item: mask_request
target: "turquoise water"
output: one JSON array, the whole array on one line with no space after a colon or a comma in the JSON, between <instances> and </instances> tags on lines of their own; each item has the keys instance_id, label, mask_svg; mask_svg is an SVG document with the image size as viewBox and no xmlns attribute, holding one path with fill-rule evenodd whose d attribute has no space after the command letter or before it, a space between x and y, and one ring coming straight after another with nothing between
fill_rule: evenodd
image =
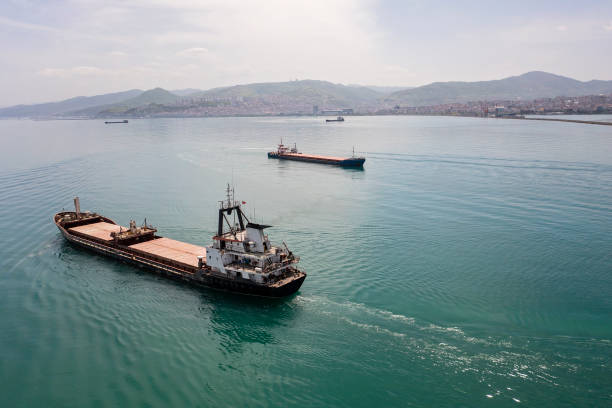
<instances>
[{"instance_id":1,"label":"turquoise water","mask_svg":"<svg viewBox=\"0 0 612 408\"><path fill-rule=\"evenodd\" d=\"M0 121L0 312L0 392L4 406L172 406L505 407L516 406L565 407L610 406L612 397L612 134L608 127L563 123L434 117L351 117L343 124L325 125L320 118L165 119L130 121L129 125L105 125L100 121ZM286 241L309 275L298 294L279 302L187 287L65 244L50 218L56 211L71 207L72 196L80 195L82 208L98 211L122 224L147 218L164 236L207 245L215 229L217 201L222 199L225 183L233 181L248 214L275 227L268 231L273 242ZM306 152L349 155L353 145L368 158L363 171L267 159L266 154L281 138Z\"/></svg>"}]
</instances>

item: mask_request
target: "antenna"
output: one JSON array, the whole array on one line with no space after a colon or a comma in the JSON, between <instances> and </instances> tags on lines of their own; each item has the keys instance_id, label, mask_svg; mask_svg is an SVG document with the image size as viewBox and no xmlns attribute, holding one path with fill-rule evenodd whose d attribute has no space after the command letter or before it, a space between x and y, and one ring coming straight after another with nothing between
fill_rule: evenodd
<instances>
[{"instance_id":1,"label":"antenna","mask_svg":"<svg viewBox=\"0 0 612 408\"><path fill-rule=\"evenodd\" d=\"M235 195L235 188L233 182L233 169L232 172L232 206L236 206ZM235 228L236 226L236 213L241 210L238 209L237 211L233 211L233 224Z\"/></svg>"},{"instance_id":2,"label":"antenna","mask_svg":"<svg viewBox=\"0 0 612 408\"><path fill-rule=\"evenodd\" d=\"M227 200L227 204L228 208L232 206L231 201L231 190L230 185L231 184L227 183L226 194Z\"/></svg>"}]
</instances>

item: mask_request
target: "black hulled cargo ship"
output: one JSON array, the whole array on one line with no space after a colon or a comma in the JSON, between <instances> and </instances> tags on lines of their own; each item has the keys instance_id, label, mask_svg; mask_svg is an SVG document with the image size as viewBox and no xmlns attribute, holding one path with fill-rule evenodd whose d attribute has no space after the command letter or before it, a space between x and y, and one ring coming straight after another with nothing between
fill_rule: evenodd
<instances>
[{"instance_id":1,"label":"black hulled cargo ship","mask_svg":"<svg viewBox=\"0 0 612 408\"><path fill-rule=\"evenodd\" d=\"M142 267L165 276L192 284L244 294L273 297L282 297L295 293L301 286L307 274L296 267L299 260L283 242L283 248L272 245L263 231L270 226L250 222L242 210L240 202L233 201L233 194L228 185L227 200L220 202L217 234L213 238L213 244L205 247L182 242L159 236L156 229L146 224L139 226L132 220L128 229L119 225L112 220L99 214L80 211L79 199L75 197L75 211L61 212L54 215L54 221L65 238L74 245ZM228 221L232 215L239 221L233 224Z\"/></svg>"},{"instance_id":2,"label":"black hulled cargo ship","mask_svg":"<svg viewBox=\"0 0 612 408\"><path fill-rule=\"evenodd\" d=\"M268 152L268 158L282 159L289 160L301 161L333 165L344 167L362 167L365 161L365 157L356 157L353 149L353 156L346 158L340 157L305 154L298 151L296 146L294 143L294 147L290 148L284 145L281 141L277 148L277 150L272 152Z\"/></svg>"}]
</instances>

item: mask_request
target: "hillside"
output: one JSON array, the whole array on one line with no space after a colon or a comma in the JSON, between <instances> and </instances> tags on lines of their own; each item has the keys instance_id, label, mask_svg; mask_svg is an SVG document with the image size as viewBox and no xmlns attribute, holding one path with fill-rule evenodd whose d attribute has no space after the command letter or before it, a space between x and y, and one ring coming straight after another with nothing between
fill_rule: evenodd
<instances>
[{"instance_id":1,"label":"hillside","mask_svg":"<svg viewBox=\"0 0 612 408\"><path fill-rule=\"evenodd\" d=\"M111 116L120 115L140 107L145 107L149 105L169 105L174 104L179 101L181 97L161 88L156 88L146 91L132 98L126 99L113 104L94 106L89 108L76 110L67 113L72 116L84 116L88 117L107 116Z\"/></svg>"},{"instance_id":2,"label":"hillside","mask_svg":"<svg viewBox=\"0 0 612 408\"><path fill-rule=\"evenodd\" d=\"M510 77L499 80L472 82L438 82L415 88L395 92L383 98L383 102L396 103L408 106L426 106L462 102L486 100L510 100L523 99L527 100L545 97L590 95L603 93L607 94L612 93L612 81L602 81L596 80L585 82L544 72L534 71L518 76Z\"/></svg>"},{"instance_id":3,"label":"hillside","mask_svg":"<svg viewBox=\"0 0 612 408\"><path fill-rule=\"evenodd\" d=\"M180 89L172 90L168 91L179 96L185 96L200 92L204 91L202 89L190 88L186 88L184 89Z\"/></svg>"},{"instance_id":4,"label":"hillside","mask_svg":"<svg viewBox=\"0 0 612 408\"><path fill-rule=\"evenodd\" d=\"M156 104L171 104L177 102L181 97L168 91L158 87L144 92L141 94L133 98L125 100L119 103L119 105L130 107L134 107L146 105L153 103Z\"/></svg>"},{"instance_id":5,"label":"hillside","mask_svg":"<svg viewBox=\"0 0 612 408\"><path fill-rule=\"evenodd\" d=\"M347 86L352 87L356 87L360 88L362 87L370 89L383 95L391 94L391 93L400 91L414 88L415 87L402 86L404 87L396 86L386 86L366 85L350 84Z\"/></svg>"},{"instance_id":6,"label":"hillside","mask_svg":"<svg viewBox=\"0 0 612 408\"><path fill-rule=\"evenodd\" d=\"M356 104L373 103L381 94L365 87L346 86L325 81L313 80L296 81L269 83L258 83L213 89L189 95L191 97L203 97L215 99L247 98L285 98L305 103L341 107L350 107Z\"/></svg>"},{"instance_id":7,"label":"hillside","mask_svg":"<svg viewBox=\"0 0 612 408\"><path fill-rule=\"evenodd\" d=\"M71 117L94 118L98 117L209 116L221 116L311 114L314 104L321 110L331 110L341 108L350 108L360 113L371 113L397 107L418 107L481 101L512 101L563 96L567 97L604 94L612 94L612 81L593 80L585 82L548 73L534 71L522 75L491 81L467 82L438 82L419 87L399 90L389 87L372 87L336 84L327 81L309 80L238 85L201 91L194 89L180 89L175 93L159 88L144 91L136 90L86 97L78 97L58 102L30 105L21 105L0 109L0 117L28 117L32 118Z\"/></svg>"},{"instance_id":8,"label":"hillside","mask_svg":"<svg viewBox=\"0 0 612 408\"><path fill-rule=\"evenodd\" d=\"M143 90L134 89L128 91L92 96L88 97L80 96L57 102L28 105L19 105L0 109L0 117L40 117L56 115L66 113L72 111L96 106L113 104L128 99L137 97L143 93Z\"/></svg>"}]
</instances>

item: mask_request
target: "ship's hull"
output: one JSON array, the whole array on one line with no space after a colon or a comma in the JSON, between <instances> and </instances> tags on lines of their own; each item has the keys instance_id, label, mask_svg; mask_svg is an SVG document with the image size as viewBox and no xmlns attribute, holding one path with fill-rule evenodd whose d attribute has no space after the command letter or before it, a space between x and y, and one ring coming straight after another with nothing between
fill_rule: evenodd
<instances>
[{"instance_id":1,"label":"ship's hull","mask_svg":"<svg viewBox=\"0 0 612 408\"><path fill-rule=\"evenodd\" d=\"M300 288L306 277L305 273L298 271L295 275L277 284L260 284L241 278L230 278L205 271L201 273L194 273L175 266L160 262L137 253L129 251L129 249L116 247L73 235L56 222L59 229L66 240L75 246L131 264L171 279L184 282L196 286L211 288L241 294L270 297L283 297L293 294ZM107 222L115 223L111 219L103 218Z\"/></svg>"},{"instance_id":2,"label":"ship's hull","mask_svg":"<svg viewBox=\"0 0 612 408\"><path fill-rule=\"evenodd\" d=\"M332 165L344 167L363 167L366 158L357 158L335 159L327 158L323 156L319 157L313 156L289 155L279 154L275 152L268 152L268 158L273 158L278 159L299 161L315 163Z\"/></svg>"}]
</instances>

